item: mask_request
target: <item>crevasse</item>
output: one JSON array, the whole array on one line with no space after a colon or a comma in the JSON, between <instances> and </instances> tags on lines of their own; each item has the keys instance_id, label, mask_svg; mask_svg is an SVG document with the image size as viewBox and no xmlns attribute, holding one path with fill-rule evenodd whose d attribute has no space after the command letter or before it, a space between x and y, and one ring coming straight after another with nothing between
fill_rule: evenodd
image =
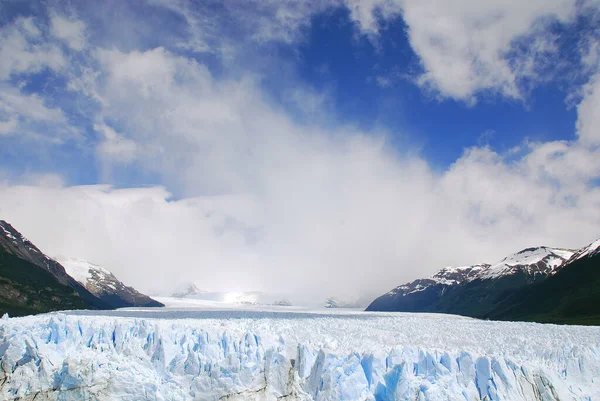
<instances>
[{"instance_id":1,"label":"crevasse","mask_svg":"<svg viewBox=\"0 0 600 401\"><path fill-rule=\"evenodd\" d=\"M124 318L54 314L27 318L3 320L0 324L0 398L4 400L346 400L414 400L418 401L533 400L599 400L600 351L588 330L583 346L577 344L576 330L562 334L574 341L561 347L533 338L530 343L538 348L523 354L512 355L509 347L505 352L493 353L458 342L445 348L428 346L422 341L398 341L396 337L375 336L363 350L351 342L341 346L337 330L351 330L352 325L360 325L355 334L359 335L365 324L385 324L386 319L346 321L316 317L314 337L295 330L294 325L311 325L311 320L292 322L264 321L257 325L211 320ZM392 329L398 323L389 317ZM451 324L439 318L437 324ZM477 330L485 330L483 321Z\"/></svg>"}]
</instances>

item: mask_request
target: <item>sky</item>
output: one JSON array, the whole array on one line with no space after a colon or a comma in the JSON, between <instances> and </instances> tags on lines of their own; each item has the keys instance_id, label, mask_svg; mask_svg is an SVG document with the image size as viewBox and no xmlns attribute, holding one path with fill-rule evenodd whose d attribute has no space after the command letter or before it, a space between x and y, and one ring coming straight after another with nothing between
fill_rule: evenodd
<instances>
[{"instance_id":1,"label":"sky","mask_svg":"<svg viewBox=\"0 0 600 401\"><path fill-rule=\"evenodd\" d=\"M0 0L0 218L7 220L50 256L82 258L101 265L140 290L164 294L189 281L208 291L262 291L318 297L374 296L448 266L498 262L504 256L530 246L581 247L600 238L600 2L596 0L490 0L431 0L207 1L165 0L92 2Z\"/></svg>"}]
</instances>

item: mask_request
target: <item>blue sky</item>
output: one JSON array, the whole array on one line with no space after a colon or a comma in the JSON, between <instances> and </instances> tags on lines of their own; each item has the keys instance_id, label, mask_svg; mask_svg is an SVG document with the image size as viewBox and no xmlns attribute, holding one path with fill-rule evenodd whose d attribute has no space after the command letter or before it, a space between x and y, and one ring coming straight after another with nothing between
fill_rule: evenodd
<instances>
[{"instance_id":1,"label":"blue sky","mask_svg":"<svg viewBox=\"0 0 600 401\"><path fill-rule=\"evenodd\" d=\"M502 153L522 144L524 140L539 142L575 139L576 109L567 105L566 99L572 81L586 82L581 77L537 82L523 99L508 98L488 90L480 91L474 100L466 101L440 97L439 93L423 90L414 80L424 70L419 57L410 45L407 25L400 14L387 19L377 15L378 35L362 35L347 6L340 6L314 13L298 28L297 41L276 40L254 43L234 57L251 59L244 68L259 75L260 86L271 101L283 107L301 123L312 123L315 119L314 111L300 110L283 89L301 85L326 97L327 124L349 124L366 131L385 131L391 145L403 152L410 143L410 150L418 152L438 169L445 169L461 156L465 148L485 144ZM125 50L143 50L161 46L206 65L215 77L234 76L241 73L218 53L187 51L172 45L174 41L186 41L186 21L180 16L167 9L149 5L141 6L113 3L113 10L103 7L103 19L96 18L94 10L82 8L68 9L70 13L87 21L88 41L104 47ZM14 174L50 170L63 175L69 184L90 184L103 181L93 154L66 142L54 150L51 158L45 158L32 152L14 152L13 146L5 146L0 165ZM73 126L94 141L89 118L81 113L81 101L66 90L68 83L64 77L44 69L33 74L13 75L12 85L22 85L23 93L35 93L66 110ZM572 73L581 55L572 51L593 27L593 22L582 18L563 24L557 23L548 30L560 33L558 55L552 56L569 67L549 67L549 74ZM248 32L237 27L233 18L219 4L194 5L218 22L219 35L230 35L233 42L241 39ZM5 27L21 16L33 16L38 21L47 21L46 9L39 5L17 2L4 5ZM112 184L119 186L160 183L158 178L129 167ZM124 35L115 35L110 21L111 15L140 20L131 27L121 28ZM75 63L87 64L85 57L67 52ZM129 32L135 32L138 37L132 40Z\"/></svg>"},{"instance_id":2,"label":"blue sky","mask_svg":"<svg viewBox=\"0 0 600 401\"><path fill-rule=\"evenodd\" d=\"M331 292L359 288L365 281L374 293L390 283L428 274L445 265L486 262L531 245L581 246L600 235L599 195L600 43L599 5L596 1L540 0L474 4L467 0L300 2L195 2L184 0L153 0L145 2L112 1L83 3L10 1L0 4L0 126L0 194L6 199L0 213L24 228L51 253L88 258L110 266L123 277L148 289L171 276L141 277L135 267L142 263L161 272L160 257L147 260L106 238L118 226L124 242L154 243L167 258L175 248L182 259L197 258L203 267L181 271L188 281L197 280L216 265L221 270L204 287L247 289L293 286L273 277L298 275L299 287L311 286L302 277L322 274L325 278L348 277ZM41 222L66 225L81 237L50 235ZM165 239L157 233L185 233L191 243ZM378 275L366 275L364 265L377 265ZM201 256L185 253L204 243ZM140 233L140 226L161 228Z\"/></svg>"}]
</instances>

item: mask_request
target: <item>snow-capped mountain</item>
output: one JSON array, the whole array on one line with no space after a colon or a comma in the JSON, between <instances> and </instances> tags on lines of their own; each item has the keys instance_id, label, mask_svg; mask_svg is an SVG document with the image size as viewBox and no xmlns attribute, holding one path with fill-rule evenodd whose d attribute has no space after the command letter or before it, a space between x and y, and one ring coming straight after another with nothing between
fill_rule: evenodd
<instances>
[{"instance_id":1,"label":"snow-capped mountain","mask_svg":"<svg viewBox=\"0 0 600 401\"><path fill-rule=\"evenodd\" d=\"M181 298L230 304L263 305L292 306L292 304L287 297L279 294L273 294L257 291L235 292L214 292L204 291L200 289L193 283L189 283L182 286L170 295L174 298Z\"/></svg>"},{"instance_id":2,"label":"snow-capped mountain","mask_svg":"<svg viewBox=\"0 0 600 401\"><path fill-rule=\"evenodd\" d=\"M569 261L570 262L587 257L588 258L600 254L600 239L599 239L589 245L578 250L572 255Z\"/></svg>"},{"instance_id":3,"label":"snow-capped mountain","mask_svg":"<svg viewBox=\"0 0 600 401\"><path fill-rule=\"evenodd\" d=\"M418 279L395 288L387 293L390 295L398 295L405 296L417 292L423 291L430 287L438 285L445 286L452 286L457 284L471 281L479 276L482 272L491 266L488 264L479 264L479 265L456 267L447 267L424 279Z\"/></svg>"},{"instance_id":4,"label":"snow-capped mountain","mask_svg":"<svg viewBox=\"0 0 600 401\"><path fill-rule=\"evenodd\" d=\"M330 296L326 299L324 304L325 308L349 308L354 309L358 308L363 309L368 306L373 297L368 296L350 297ZM317 305L320 307L322 305Z\"/></svg>"},{"instance_id":5,"label":"snow-capped mountain","mask_svg":"<svg viewBox=\"0 0 600 401\"><path fill-rule=\"evenodd\" d=\"M172 293L171 296L177 298L183 298L195 296L200 294L204 294L207 292L200 289L193 283L189 283L181 286Z\"/></svg>"},{"instance_id":6,"label":"snow-capped mountain","mask_svg":"<svg viewBox=\"0 0 600 401\"><path fill-rule=\"evenodd\" d=\"M70 281L70 278L63 267L57 262L46 255L40 250L24 236L5 221L0 220L0 244L6 251L19 258L27 261L35 265L43 268L52 274L63 284L68 285Z\"/></svg>"},{"instance_id":7,"label":"snow-capped mountain","mask_svg":"<svg viewBox=\"0 0 600 401\"><path fill-rule=\"evenodd\" d=\"M599 247L593 244L588 247L577 250L541 246L526 249L510 255L495 264L481 264L470 266L445 268L431 276L401 285L373 301L366 310L455 313L478 317L484 316L509 294L521 288L544 280L554 275L577 255L589 254Z\"/></svg>"},{"instance_id":8,"label":"snow-capped mountain","mask_svg":"<svg viewBox=\"0 0 600 401\"><path fill-rule=\"evenodd\" d=\"M164 305L141 293L132 287L127 286L117 279L115 275L108 270L102 267L84 260L75 258L61 258L60 262L65 268L68 274L84 286L90 292L115 308L136 306L143 307L159 307Z\"/></svg>"},{"instance_id":9,"label":"snow-capped mountain","mask_svg":"<svg viewBox=\"0 0 600 401\"><path fill-rule=\"evenodd\" d=\"M487 314L486 318L508 320L523 320L543 322L595 325L600 324L600 240L599 240L579 250L552 275L540 282L507 295L500 301L496 307Z\"/></svg>"},{"instance_id":10,"label":"snow-capped mountain","mask_svg":"<svg viewBox=\"0 0 600 401\"><path fill-rule=\"evenodd\" d=\"M79 304L71 301L70 305L77 308L84 307L99 309L110 309L110 306L91 293L76 280L69 276L62 265L46 255L30 241L6 221L0 220L0 250L9 256L10 263L5 260L2 267L6 270L3 276L6 282L11 284L5 284L4 292L10 291L12 300L22 299L19 313L32 313L56 308L50 305L61 305L60 298L66 299L66 295L61 292L52 281L56 280L58 284L72 288L83 301ZM52 275L51 280L35 270L40 269ZM44 292L48 295L40 305L41 299L36 299ZM51 295L49 288L55 288L55 294ZM38 305L31 310L31 305ZM21 269L21 271L11 271L14 269ZM26 277L27 273L33 277ZM12 278L8 279L9 274Z\"/></svg>"},{"instance_id":11,"label":"snow-capped mountain","mask_svg":"<svg viewBox=\"0 0 600 401\"><path fill-rule=\"evenodd\" d=\"M494 278L514 274L520 270L531 276L539 275L546 276L552 275L556 273L560 267L573 256L577 252L575 250L556 248L541 247L528 248L504 258L501 262L484 269L477 278L483 279Z\"/></svg>"}]
</instances>

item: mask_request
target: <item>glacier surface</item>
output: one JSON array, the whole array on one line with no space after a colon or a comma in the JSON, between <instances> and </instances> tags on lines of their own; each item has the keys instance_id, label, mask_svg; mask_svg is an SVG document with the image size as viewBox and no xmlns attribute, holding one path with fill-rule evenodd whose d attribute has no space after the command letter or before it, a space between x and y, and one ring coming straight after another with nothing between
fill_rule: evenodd
<instances>
[{"instance_id":1,"label":"glacier surface","mask_svg":"<svg viewBox=\"0 0 600 401\"><path fill-rule=\"evenodd\" d=\"M308 400L438 401L600 400L600 327L585 327L485 321L446 315L426 314L390 314L338 311L330 312L235 310L125 309L115 311L77 311L0 320L0 399L5 400Z\"/></svg>"}]
</instances>

